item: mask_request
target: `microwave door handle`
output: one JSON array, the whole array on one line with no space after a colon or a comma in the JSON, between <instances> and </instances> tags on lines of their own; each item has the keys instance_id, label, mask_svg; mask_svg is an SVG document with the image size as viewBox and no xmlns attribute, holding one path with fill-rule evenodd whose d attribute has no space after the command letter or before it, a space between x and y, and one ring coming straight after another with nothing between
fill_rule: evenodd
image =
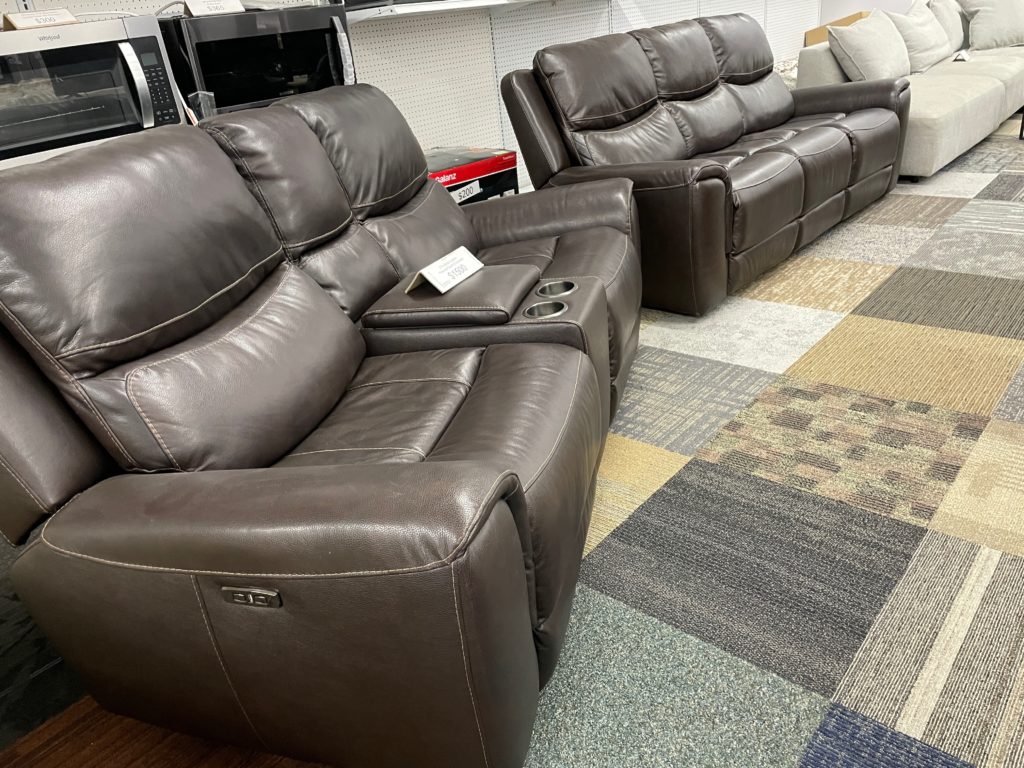
<instances>
[{"instance_id":1,"label":"microwave door handle","mask_svg":"<svg viewBox=\"0 0 1024 768\"><path fill-rule=\"evenodd\" d=\"M129 42L123 41L118 43L118 48L133 81L138 96L143 128L151 128L155 126L155 121L152 97L142 66L133 48Z\"/></svg>"},{"instance_id":2,"label":"microwave door handle","mask_svg":"<svg viewBox=\"0 0 1024 768\"><path fill-rule=\"evenodd\" d=\"M351 85L356 83L356 77L354 59L349 37L347 33L343 22L341 18L337 16L331 16L331 23L334 28L336 33L343 72L342 75L344 85Z\"/></svg>"}]
</instances>

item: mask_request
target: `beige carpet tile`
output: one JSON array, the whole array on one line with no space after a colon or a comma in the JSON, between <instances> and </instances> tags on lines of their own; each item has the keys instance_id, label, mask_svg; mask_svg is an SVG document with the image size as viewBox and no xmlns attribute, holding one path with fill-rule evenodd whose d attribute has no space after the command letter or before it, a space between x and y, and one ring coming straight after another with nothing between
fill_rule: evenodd
<instances>
[{"instance_id":1,"label":"beige carpet tile","mask_svg":"<svg viewBox=\"0 0 1024 768\"><path fill-rule=\"evenodd\" d=\"M745 298L803 306L838 312L849 312L895 271L893 266L798 256L785 261L739 294Z\"/></svg>"},{"instance_id":2,"label":"beige carpet tile","mask_svg":"<svg viewBox=\"0 0 1024 768\"><path fill-rule=\"evenodd\" d=\"M599 471L593 511L585 548L585 555L595 547L689 461L689 457L678 454L614 434L609 434Z\"/></svg>"},{"instance_id":3,"label":"beige carpet tile","mask_svg":"<svg viewBox=\"0 0 1024 768\"><path fill-rule=\"evenodd\" d=\"M1024 555L1024 424L992 420L984 431L931 522L930 528L1003 551Z\"/></svg>"},{"instance_id":4,"label":"beige carpet tile","mask_svg":"<svg viewBox=\"0 0 1024 768\"><path fill-rule=\"evenodd\" d=\"M697 454L701 459L883 515L924 526L930 520L987 423L986 417L941 409L927 404L873 397L854 390L782 376L720 431L714 440Z\"/></svg>"},{"instance_id":5,"label":"beige carpet tile","mask_svg":"<svg viewBox=\"0 0 1024 768\"><path fill-rule=\"evenodd\" d=\"M1019 279L1024 278L1024 229L1014 233L978 231L953 227L948 224L938 230L906 260L904 265L956 272Z\"/></svg>"},{"instance_id":6,"label":"beige carpet tile","mask_svg":"<svg viewBox=\"0 0 1024 768\"><path fill-rule=\"evenodd\" d=\"M934 229L921 227L895 227L878 224L862 223L858 216L839 224L799 251L798 255L808 257L896 265L901 264L934 234Z\"/></svg>"},{"instance_id":7,"label":"beige carpet tile","mask_svg":"<svg viewBox=\"0 0 1024 768\"><path fill-rule=\"evenodd\" d=\"M910 267L901 267L854 310L854 314L902 322L1024 340L1024 281L1014 279Z\"/></svg>"},{"instance_id":8,"label":"beige carpet tile","mask_svg":"<svg viewBox=\"0 0 1024 768\"><path fill-rule=\"evenodd\" d=\"M915 182L901 182L894 188L893 193L898 194L924 195L929 196L974 198L985 189L997 178L997 174L991 173L972 173L940 171L931 177Z\"/></svg>"},{"instance_id":9,"label":"beige carpet tile","mask_svg":"<svg viewBox=\"0 0 1024 768\"><path fill-rule=\"evenodd\" d=\"M947 225L952 228L962 230L1009 234L1024 232L1024 204L1017 202L998 200L983 200L970 201L947 220Z\"/></svg>"},{"instance_id":10,"label":"beige carpet tile","mask_svg":"<svg viewBox=\"0 0 1024 768\"><path fill-rule=\"evenodd\" d=\"M1024 365L1022 365L1007 388L993 413L993 418L1024 423Z\"/></svg>"},{"instance_id":11,"label":"beige carpet tile","mask_svg":"<svg viewBox=\"0 0 1024 768\"><path fill-rule=\"evenodd\" d=\"M788 375L858 390L881 397L922 402L951 410L988 416L992 413L1024 359L1024 341L909 324L850 314L816 345L787 370Z\"/></svg>"},{"instance_id":12,"label":"beige carpet tile","mask_svg":"<svg viewBox=\"0 0 1024 768\"><path fill-rule=\"evenodd\" d=\"M847 707L975 765L990 768L1020 768L1024 759L1024 559L934 532L927 533L908 568L873 625L837 691L835 700Z\"/></svg>"},{"instance_id":13,"label":"beige carpet tile","mask_svg":"<svg viewBox=\"0 0 1024 768\"><path fill-rule=\"evenodd\" d=\"M934 229L942 225L969 201L963 198L908 195L889 195L876 202L857 216L858 224L867 224Z\"/></svg>"}]
</instances>

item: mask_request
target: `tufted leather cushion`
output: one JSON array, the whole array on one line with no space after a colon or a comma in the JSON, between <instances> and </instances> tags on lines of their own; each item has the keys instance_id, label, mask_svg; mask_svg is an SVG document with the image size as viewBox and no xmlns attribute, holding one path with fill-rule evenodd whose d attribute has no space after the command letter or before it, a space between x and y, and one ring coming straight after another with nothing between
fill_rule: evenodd
<instances>
[{"instance_id":1,"label":"tufted leather cushion","mask_svg":"<svg viewBox=\"0 0 1024 768\"><path fill-rule=\"evenodd\" d=\"M635 30L629 33L637 40L647 57L655 78L659 97L666 100L697 98L716 87L719 82L719 69L710 40L698 22L690 20L651 28Z\"/></svg>"},{"instance_id":2,"label":"tufted leather cushion","mask_svg":"<svg viewBox=\"0 0 1024 768\"><path fill-rule=\"evenodd\" d=\"M723 82L735 84L748 84L762 78L773 70L774 60L770 45L762 27L755 19L747 14L740 13L706 17L698 19L712 45Z\"/></svg>"}]
</instances>

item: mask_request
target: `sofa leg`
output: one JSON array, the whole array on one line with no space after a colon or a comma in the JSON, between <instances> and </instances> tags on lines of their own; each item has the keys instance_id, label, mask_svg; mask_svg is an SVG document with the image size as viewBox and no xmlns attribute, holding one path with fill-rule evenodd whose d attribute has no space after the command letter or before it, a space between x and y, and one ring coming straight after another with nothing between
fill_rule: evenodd
<instances>
[{"instance_id":1,"label":"sofa leg","mask_svg":"<svg viewBox=\"0 0 1024 768\"><path fill-rule=\"evenodd\" d=\"M907 183L918 184L921 180L921 176L899 175L899 181Z\"/></svg>"}]
</instances>

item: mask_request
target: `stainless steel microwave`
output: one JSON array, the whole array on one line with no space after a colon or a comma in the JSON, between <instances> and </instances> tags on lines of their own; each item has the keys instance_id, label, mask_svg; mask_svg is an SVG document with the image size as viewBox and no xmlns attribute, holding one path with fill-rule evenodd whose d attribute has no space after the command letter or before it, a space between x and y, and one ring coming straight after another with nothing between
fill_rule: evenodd
<instances>
[{"instance_id":1,"label":"stainless steel microwave","mask_svg":"<svg viewBox=\"0 0 1024 768\"><path fill-rule=\"evenodd\" d=\"M169 76L167 59L156 18L141 16L0 33L0 165L6 166L35 160L83 144L158 126L183 122L183 109Z\"/></svg>"},{"instance_id":2,"label":"stainless steel microwave","mask_svg":"<svg viewBox=\"0 0 1024 768\"><path fill-rule=\"evenodd\" d=\"M355 71L347 27L345 3L294 7L195 17L162 18L160 22L176 81L189 104L201 117L266 105L282 97L355 82Z\"/></svg>"}]
</instances>

